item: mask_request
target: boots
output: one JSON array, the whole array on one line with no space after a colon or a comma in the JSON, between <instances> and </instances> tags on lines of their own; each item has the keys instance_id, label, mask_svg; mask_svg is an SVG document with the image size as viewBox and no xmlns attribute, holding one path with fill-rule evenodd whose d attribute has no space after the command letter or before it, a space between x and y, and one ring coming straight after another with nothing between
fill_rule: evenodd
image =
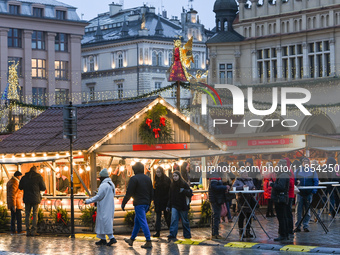
<instances>
[{"instance_id":1,"label":"boots","mask_svg":"<svg viewBox=\"0 0 340 255\"><path fill-rule=\"evenodd\" d=\"M114 238L110 239L110 241L105 245L110 246L113 244L117 243L117 240L113 237Z\"/></svg>"},{"instance_id":2,"label":"boots","mask_svg":"<svg viewBox=\"0 0 340 255\"><path fill-rule=\"evenodd\" d=\"M101 239L100 241L94 243L97 245L106 245L107 243L105 239Z\"/></svg>"},{"instance_id":3,"label":"boots","mask_svg":"<svg viewBox=\"0 0 340 255\"><path fill-rule=\"evenodd\" d=\"M289 237L284 236L280 235L278 236L280 237L275 238L274 241L282 241L289 240Z\"/></svg>"},{"instance_id":4,"label":"boots","mask_svg":"<svg viewBox=\"0 0 340 255\"><path fill-rule=\"evenodd\" d=\"M246 232L245 237L248 238L253 238L254 236L250 233L250 229L247 229Z\"/></svg>"},{"instance_id":5,"label":"boots","mask_svg":"<svg viewBox=\"0 0 340 255\"><path fill-rule=\"evenodd\" d=\"M152 248L152 245L151 240L147 240L145 244L140 247L142 248Z\"/></svg>"},{"instance_id":6,"label":"boots","mask_svg":"<svg viewBox=\"0 0 340 255\"><path fill-rule=\"evenodd\" d=\"M155 237L160 237L160 231L158 231L152 236Z\"/></svg>"},{"instance_id":7,"label":"boots","mask_svg":"<svg viewBox=\"0 0 340 255\"><path fill-rule=\"evenodd\" d=\"M130 238L125 238L124 241L130 245L128 246L133 246L133 242L135 241Z\"/></svg>"}]
</instances>

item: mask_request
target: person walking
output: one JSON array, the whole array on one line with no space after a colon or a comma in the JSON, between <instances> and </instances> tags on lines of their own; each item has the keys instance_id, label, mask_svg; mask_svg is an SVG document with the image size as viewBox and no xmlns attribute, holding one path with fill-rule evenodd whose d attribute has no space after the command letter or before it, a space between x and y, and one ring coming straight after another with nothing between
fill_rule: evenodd
<instances>
[{"instance_id":1,"label":"person walking","mask_svg":"<svg viewBox=\"0 0 340 255\"><path fill-rule=\"evenodd\" d=\"M222 239L223 237L219 235L219 227L221 214L222 206L226 201L225 198L225 193L227 189L227 188L224 184L223 186L222 179L217 175L219 174L215 173L216 177L211 177L209 180L209 186L208 190L209 198L210 203L212 212L211 218L212 226L212 239Z\"/></svg>"},{"instance_id":2,"label":"person walking","mask_svg":"<svg viewBox=\"0 0 340 255\"><path fill-rule=\"evenodd\" d=\"M255 199L252 194L245 194L243 197L242 194L238 194L237 197L237 210L240 212L242 208L242 211L239 216L238 222L239 232L240 238L243 234L243 232L244 220L248 221L249 219L249 223L246 227L245 237L248 238L253 238L253 236L250 232L251 224L251 217L250 219L251 212L251 208L245 204L245 202L244 197L251 206L254 205ZM248 176L248 170L240 168L240 177L236 178L236 179L233 185L236 189L237 190L243 190L248 187L250 191L251 190L255 190L256 189L254 184L252 178Z\"/></svg>"},{"instance_id":3,"label":"person walking","mask_svg":"<svg viewBox=\"0 0 340 255\"><path fill-rule=\"evenodd\" d=\"M278 170L277 177L275 182L270 182L270 186L272 187L272 191L271 198L275 204L275 208L277 217L279 224L279 237L274 239L274 241L280 241L289 240L288 226L288 222L287 213L289 200L288 191L289 193L290 172L287 166L287 162L285 159L281 159L277 164Z\"/></svg>"},{"instance_id":4,"label":"person walking","mask_svg":"<svg viewBox=\"0 0 340 255\"><path fill-rule=\"evenodd\" d=\"M181 219L183 228L183 234L184 238L188 239L192 238L191 237L190 225L188 217L188 212L190 208L190 202L192 194L192 190L190 188L188 184L182 177L179 171L174 171L172 177L172 182L170 186L169 199L167 207L167 211L171 211L171 218L170 233L167 239L172 240L176 239L178 231L178 225L179 219Z\"/></svg>"},{"instance_id":5,"label":"person walking","mask_svg":"<svg viewBox=\"0 0 340 255\"><path fill-rule=\"evenodd\" d=\"M266 214L266 217L275 217L273 209L273 201L271 198L272 188L269 184L275 182L276 177L274 171L272 162L267 162L266 165L266 170L267 171L263 172L263 181L264 197L268 202Z\"/></svg>"},{"instance_id":6,"label":"person walking","mask_svg":"<svg viewBox=\"0 0 340 255\"><path fill-rule=\"evenodd\" d=\"M99 172L100 180L100 185L97 193L94 197L85 200L85 204L97 203L97 210L95 232L100 240L94 244L98 245L105 245L110 246L117 242L113 234L113 224L115 208L114 198L115 194L115 186L111 180L109 176L108 170L105 168ZM106 234L110 240L107 244L106 238Z\"/></svg>"},{"instance_id":7,"label":"person walking","mask_svg":"<svg viewBox=\"0 0 340 255\"><path fill-rule=\"evenodd\" d=\"M26 235L29 236L40 236L37 232L38 209L42 198L40 192L46 190L46 187L42 177L37 171L36 165L30 168L30 171L25 174L21 179L19 183L19 189L24 191L23 200L25 204L25 213ZM30 228L30 214L33 208L33 215L32 228Z\"/></svg>"},{"instance_id":8,"label":"person walking","mask_svg":"<svg viewBox=\"0 0 340 255\"><path fill-rule=\"evenodd\" d=\"M134 241L141 227L146 239L146 243L140 247L145 248L152 248L151 236L148 224L146 218L146 214L150 207L153 196L153 189L152 182L150 178L144 174L144 166L141 162L137 162L132 167L135 175L131 178L128 184L127 190L121 206L122 210L125 211L125 206L132 196L133 200L133 204L135 209L135 213L134 226L130 239L123 239L132 247Z\"/></svg>"},{"instance_id":9,"label":"person walking","mask_svg":"<svg viewBox=\"0 0 340 255\"><path fill-rule=\"evenodd\" d=\"M156 216L156 233L152 236L155 237L160 237L161 225L161 220L162 212L163 212L166 224L167 224L168 228L170 228L170 214L166 209L167 204L169 199L169 193L171 181L170 178L165 175L164 170L161 166L156 169L156 175L155 173L153 188L154 186L154 201Z\"/></svg>"},{"instance_id":10,"label":"person walking","mask_svg":"<svg viewBox=\"0 0 340 255\"><path fill-rule=\"evenodd\" d=\"M302 159L302 165L295 173L295 181L296 185L301 186L318 186L319 181L317 173L309 168L310 160L306 157ZM301 223L300 222L303 216L303 211L306 211L312 201L313 195L317 193L317 189L303 189L297 194L296 211L296 219L295 228L294 232L300 232ZM307 214L302 223L303 225L303 229L305 232L309 232L309 223L311 215L309 209Z\"/></svg>"},{"instance_id":11,"label":"person walking","mask_svg":"<svg viewBox=\"0 0 340 255\"><path fill-rule=\"evenodd\" d=\"M11 234L15 234L16 233L21 234L25 232L23 231L22 230L22 211L23 207L22 202L23 198L23 194L22 190L19 189L19 182L22 176L22 174L20 171L16 171L13 176L7 183L6 188L7 186L7 204L8 208L11 212ZM17 222L17 232L16 229L15 222Z\"/></svg>"}]
</instances>

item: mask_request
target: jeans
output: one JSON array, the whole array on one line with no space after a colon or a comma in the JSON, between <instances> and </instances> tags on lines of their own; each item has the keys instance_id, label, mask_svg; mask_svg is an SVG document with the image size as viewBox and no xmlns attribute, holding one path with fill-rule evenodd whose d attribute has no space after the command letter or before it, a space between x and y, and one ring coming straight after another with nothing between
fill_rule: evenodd
<instances>
[{"instance_id":1,"label":"jeans","mask_svg":"<svg viewBox=\"0 0 340 255\"><path fill-rule=\"evenodd\" d=\"M288 206L290 205L275 203L275 208L277 217L279 224L279 235L283 237L288 237L288 221L287 216Z\"/></svg>"},{"instance_id":2,"label":"jeans","mask_svg":"<svg viewBox=\"0 0 340 255\"><path fill-rule=\"evenodd\" d=\"M232 218L230 209L231 207L231 201L226 201L226 206L228 211L227 216L228 220L231 220Z\"/></svg>"},{"instance_id":3,"label":"jeans","mask_svg":"<svg viewBox=\"0 0 340 255\"><path fill-rule=\"evenodd\" d=\"M106 235L104 234L97 234L97 238L101 239L106 240ZM107 235L109 239L115 238L114 237L114 235L113 234L109 234Z\"/></svg>"},{"instance_id":4,"label":"jeans","mask_svg":"<svg viewBox=\"0 0 340 255\"><path fill-rule=\"evenodd\" d=\"M211 203L212 215L211 214L212 230L212 235L219 235L219 227L221 215L221 209L222 211L221 204L213 203Z\"/></svg>"},{"instance_id":5,"label":"jeans","mask_svg":"<svg viewBox=\"0 0 340 255\"><path fill-rule=\"evenodd\" d=\"M21 214L22 210L20 209L16 209L16 211L15 211L11 209L11 232L15 232L15 221L17 221L17 231L18 233L22 231L22 212Z\"/></svg>"},{"instance_id":6,"label":"jeans","mask_svg":"<svg viewBox=\"0 0 340 255\"><path fill-rule=\"evenodd\" d=\"M171 222L170 229L170 236L176 238L178 231L178 226L179 218L181 218L183 229L183 234L184 238L191 238L190 225L188 217L188 211L180 211L175 208L172 208Z\"/></svg>"},{"instance_id":7,"label":"jeans","mask_svg":"<svg viewBox=\"0 0 340 255\"><path fill-rule=\"evenodd\" d=\"M296 217L297 222L296 220L295 226L296 228L300 228L300 226L298 226L298 224L302 218L303 216L303 211L304 213L307 209L310 203L312 202L313 194L310 194L306 196L302 196L298 194L297 193L296 209L296 213L295 211ZM308 210L307 214L302 223L303 224L303 228L305 229L309 227L309 222L311 217L310 210Z\"/></svg>"},{"instance_id":8,"label":"jeans","mask_svg":"<svg viewBox=\"0 0 340 255\"><path fill-rule=\"evenodd\" d=\"M289 234L293 234L293 230L294 226L293 219L292 207L294 200L294 198L289 198L289 201L287 209L287 220L288 232Z\"/></svg>"},{"instance_id":9,"label":"jeans","mask_svg":"<svg viewBox=\"0 0 340 255\"><path fill-rule=\"evenodd\" d=\"M25 218L26 230L28 234L36 234L37 230L38 212L39 204L35 204L25 203ZM30 228L30 216L31 210L33 207L33 213L32 228Z\"/></svg>"},{"instance_id":10,"label":"jeans","mask_svg":"<svg viewBox=\"0 0 340 255\"><path fill-rule=\"evenodd\" d=\"M155 228L157 232L161 231L161 221L162 211L157 211L156 214L156 221ZM170 225L170 213L165 210L163 211L165 220L168 227L169 229Z\"/></svg>"},{"instance_id":11,"label":"jeans","mask_svg":"<svg viewBox=\"0 0 340 255\"><path fill-rule=\"evenodd\" d=\"M151 240L151 236L148 224L146 218L146 214L149 209L149 205L138 205L136 206L135 207L135 213L134 226L131 237L132 240L136 240L135 239L141 227L146 239L146 240L150 241Z\"/></svg>"}]
</instances>

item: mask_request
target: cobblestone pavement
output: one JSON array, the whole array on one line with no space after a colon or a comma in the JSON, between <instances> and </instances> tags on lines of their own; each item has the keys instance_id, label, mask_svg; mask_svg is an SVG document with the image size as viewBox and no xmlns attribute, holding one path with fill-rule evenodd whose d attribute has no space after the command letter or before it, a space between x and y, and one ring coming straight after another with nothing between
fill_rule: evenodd
<instances>
[{"instance_id":1,"label":"cobblestone pavement","mask_svg":"<svg viewBox=\"0 0 340 255\"><path fill-rule=\"evenodd\" d=\"M239 241L237 226L227 240L217 241L209 240L211 232L210 228L192 228L192 239L203 241L198 245L177 244L172 242L168 244L167 239L168 231L161 231L161 238L153 240L153 247L150 251L141 248L143 237L140 237L134 244L133 248L129 246L122 240L129 235L116 235L118 243L110 247L103 246L99 247L94 244L95 240L92 235L83 235L83 238L78 236L74 239L58 236L44 235L37 237L27 237L23 235L0 234L0 255L15 254L81 254L85 255L90 254L158 254L234 254L301 254L301 252L296 253L288 251L277 251L264 250L260 247L256 249L252 248L234 248L224 247L225 244L232 242ZM281 247L287 245L303 245L329 247L340 247L340 219L335 220L330 229L329 233L325 234L319 223L310 222L310 233L301 232L294 235L294 239L288 242L280 243L274 242L273 238L277 236L277 222L276 218L271 218L265 219L260 215L258 215L264 227L271 238L269 239L256 222L253 224L256 234L256 238L243 240L246 242L251 242L281 245ZM232 223L222 223L220 234L225 237L231 228ZM328 215L322 215L327 226L331 218ZM182 238L182 230L179 230L178 238ZM308 252L303 253L308 255Z\"/></svg>"}]
</instances>

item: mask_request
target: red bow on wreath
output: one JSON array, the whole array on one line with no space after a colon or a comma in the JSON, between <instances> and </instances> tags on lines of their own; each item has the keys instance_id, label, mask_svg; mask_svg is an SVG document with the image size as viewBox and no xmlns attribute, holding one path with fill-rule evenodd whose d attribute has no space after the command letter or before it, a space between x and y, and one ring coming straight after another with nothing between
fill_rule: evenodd
<instances>
[{"instance_id":1,"label":"red bow on wreath","mask_svg":"<svg viewBox=\"0 0 340 255\"><path fill-rule=\"evenodd\" d=\"M166 119L163 117L160 118L160 122L159 126L164 125L162 126L166 126L165 121Z\"/></svg>"},{"instance_id":2,"label":"red bow on wreath","mask_svg":"<svg viewBox=\"0 0 340 255\"><path fill-rule=\"evenodd\" d=\"M96 221L96 217L97 213L96 210L92 216L93 220L94 223Z\"/></svg>"},{"instance_id":3,"label":"red bow on wreath","mask_svg":"<svg viewBox=\"0 0 340 255\"><path fill-rule=\"evenodd\" d=\"M152 119L147 118L146 123L149 127L150 129L151 127Z\"/></svg>"},{"instance_id":4,"label":"red bow on wreath","mask_svg":"<svg viewBox=\"0 0 340 255\"><path fill-rule=\"evenodd\" d=\"M154 128L153 131L155 134L155 138L159 138L159 131L162 129L158 128Z\"/></svg>"},{"instance_id":5,"label":"red bow on wreath","mask_svg":"<svg viewBox=\"0 0 340 255\"><path fill-rule=\"evenodd\" d=\"M60 212L58 212L57 215L57 221L58 223L61 219L62 221L65 225L67 225L63 219L62 220L62 216Z\"/></svg>"}]
</instances>

